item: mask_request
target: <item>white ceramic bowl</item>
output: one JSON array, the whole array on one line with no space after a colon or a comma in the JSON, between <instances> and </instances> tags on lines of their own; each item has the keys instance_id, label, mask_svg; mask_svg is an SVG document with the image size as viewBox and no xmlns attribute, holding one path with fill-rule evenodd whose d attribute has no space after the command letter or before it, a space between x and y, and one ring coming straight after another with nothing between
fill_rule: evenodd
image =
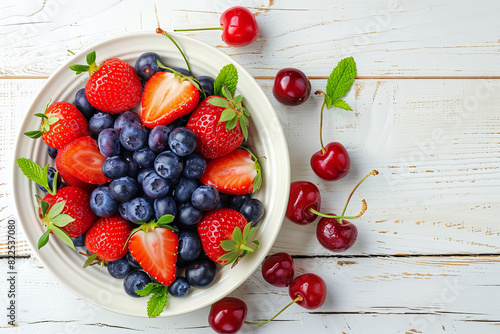
<instances>
[{"instance_id":1,"label":"white ceramic bowl","mask_svg":"<svg viewBox=\"0 0 500 334\"><path fill-rule=\"evenodd\" d=\"M216 282L208 289L193 289L186 298L169 298L168 304L161 316L171 316L187 313L210 305L230 293L240 285L254 272L270 250L280 230L288 199L290 176L289 158L285 137L276 114L267 96L251 75L241 66L224 53L201 41L180 35L172 35L187 55L194 75L209 75L216 77L219 71L224 65L231 63L235 65L239 74L237 93L244 97L244 104L252 114L249 138L249 145L259 158L263 171L263 186L254 196L264 203L266 212L257 236L261 246L256 252L246 257L233 270L228 266L219 271ZM35 194L42 195L33 183L22 174L14 162L13 173L13 190L18 217L30 245L44 265L66 288L87 301L108 310L127 315L146 317L146 305L148 298L130 298L122 289L123 280L112 278L105 268L101 269L95 266L83 270L84 257L75 252L55 238L51 238L48 245L37 251L37 241L44 231L37 219ZM136 33L113 39L96 45L74 56L51 76L35 98L28 111L18 135L15 152L15 158L23 157L32 159L42 166L52 162L47 153L45 144L40 140L33 140L21 134L27 131L37 129L40 123L34 114L42 111L49 100L74 102L75 92L84 86L88 78L86 74L76 75L67 67L71 64L85 64L85 55L92 51L96 51L98 64L107 58L117 57L126 61L133 66L137 58L144 52L151 51L159 53L164 59L167 65L185 67L182 57L172 43L164 36L152 33Z\"/></svg>"}]
</instances>

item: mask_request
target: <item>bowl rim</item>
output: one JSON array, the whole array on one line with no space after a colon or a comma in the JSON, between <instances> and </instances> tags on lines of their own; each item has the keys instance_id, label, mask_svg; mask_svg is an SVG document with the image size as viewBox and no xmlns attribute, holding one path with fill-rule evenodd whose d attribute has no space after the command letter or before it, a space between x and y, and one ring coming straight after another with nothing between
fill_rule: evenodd
<instances>
[{"instance_id":1,"label":"bowl rim","mask_svg":"<svg viewBox=\"0 0 500 334\"><path fill-rule=\"evenodd\" d=\"M101 303L96 299L89 298L76 289L74 284L70 284L65 280L61 278L61 274L54 269L54 261L50 261L37 248L36 239L32 238L27 230L28 223L23 223L25 216L24 211L31 211L23 208L23 199L16 185L24 179L31 184L31 190L35 187L19 170L15 159L22 156L20 144L23 139L22 129L26 127L33 117L30 112L26 112L23 120L16 134L15 145L13 152L11 189L14 199L15 212L29 244L37 259L41 261L46 269L67 289L87 302L116 313L132 316L146 317L145 308L136 313L124 312L117 310L106 304ZM288 186L283 189L281 195L287 200L289 195L290 173L290 158L285 136L282 127L275 110L266 94L253 76L249 73L236 61L222 51L207 43L191 37L172 33L168 33L180 44L191 43L197 47L208 48L226 61L235 65L239 74L244 73L246 79L262 96L267 109L272 111L270 117L274 118L273 131L278 131L279 142L273 141L273 145L278 145L284 161L279 162L284 165L279 175ZM52 73L31 101L27 111L34 109L41 100L46 95L50 85L64 71L68 71L68 66L83 60L88 53L102 48L110 43L119 43L130 39L157 36L161 35L149 32L139 32L135 33L129 33L102 41L83 50L71 57ZM281 228L285 216L286 204L278 208L273 207L272 211L281 210L277 215L281 218L276 229L266 245L261 244L259 261L253 261L250 267L227 289L219 296L199 304L183 312L167 312L167 307L159 317L166 317L189 313L205 307L231 293L242 284L253 274L272 248ZM66 260L67 265L73 264ZM152 50L143 50L147 52Z\"/></svg>"}]
</instances>

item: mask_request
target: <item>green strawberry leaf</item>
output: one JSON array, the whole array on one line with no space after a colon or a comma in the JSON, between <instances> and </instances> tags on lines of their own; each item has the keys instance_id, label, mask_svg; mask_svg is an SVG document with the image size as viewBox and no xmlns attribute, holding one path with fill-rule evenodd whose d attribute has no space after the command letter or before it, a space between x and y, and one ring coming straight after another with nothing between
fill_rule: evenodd
<instances>
[{"instance_id":1,"label":"green strawberry leaf","mask_svg":"<svg viewBox=\"0 0 500 334\"><path fill-rule=\"evenodd\" d=\"M206 101L212 105L220 107L227 108L229 107L229 101L226 99L224 98L214 97Z\"/></svg>"},{"instance_id":2,"label":"green strawberry leaf","mask_svg":"<svg viewBox=\"0 0 500 334\"><path fill-rule=\"evenodd\" d=\"M43 113L35 113L34 116L42 118L49 118Z\"/></svg>"},{"instance_id":3,"label":"green strawberry leaf","mask_svg":"<svg viewBox=\"0 0 500 334\"><path fill-rule=\"evenodd\" d=\"M69 215L67 214L58 214L58 215L52 218L51 220L53 224L59 227L63 227L76 220Z\"/></svg>"},{"instance_id":4,"label":"green strawberry leaf","mask_svg":"<svg viewBox=\"0 0 500 334\"><path fill-rule=\"evenodd\" d=\"M53 204L47 214L47 218L51 219L55 217L61 213L64 208L66 201L62 200L64 201L55 202L57 203Z\"/></svg>"},{"instance_id":5,"label":"green strawberry leaf","mask_svg":"<svg viewBox=\"0 0 500 334\"><path fill-rule=\"evenodd\" d=\"M348 57L341 60L333 70L331 73L327 82L326 95L330 97L330 99L334 101L340 98L346 94L350 89L352 85L357 74L356 63L352 57Z\"/></svg>"},{"instance_id":6,"label":"green strawberry leaf","mask_svg":"<svg viewBox=\"0 0 500 334\"><path fill-rule=\"evenodd\" d=\"M42 217L45 217L48 209L49 207L49 203L45 201L41 200L40 203L40 204L42 211Z\"/></svg>"},{"instance_id":7,"label":"green strawberry leaf","mask_svg":"<svg viewBox=\"0 0 500 334\"><path fill-rule=\"evenodd\" d=\"M219 122L226 122L236 117L236 112L234 109L230 108L227 108L223 110L220 117Z\"/></svg>"},{"instance_id":8,"label":"green strawberry leaf","mask_svg":"<svg viewBox=\"0 0 500 334\"><path fill-rule=\"evenodd\" d=\"M160 225L165 225L169 224L174 220L174 216L170 214L165 214L167 215L164 215L157 220L157 224Z\"/></svg>"},{"instance_id":9,"label":"green strawberry leaf","mask_svg":"<svg viewBox=\"0 0 500 334\"><path fill-rule=\"evenodd\" d=\"M40 185L44 188L51 194L55 194L55 190L50 189L47 179L47 172L49 165L48 165L43 168L34 162L29 159L23 158L17 158L16 161L19 167L25 176L36 183Z\"/></svg>"},{"instance_id":10,"label":"green strawberry leaf","mask_svg":"<svg viewBox=\"0 0 500 334\"><path fill-rule=\"evenodd\" d=\"M346 110L351 111L353 110L351 108L344 100L338 99L333 102L332 106Z\"/></svg>"},{"instance_id":11,"label":"green strawberry leaf","mask_svg":"<svg viewBox=\"0 0 500 334\"><path fill-rule=\"evenodd\" d=\"M235 241L231 240L222 240L221 243L221 247L226 251L230 251L234 250L237 245Z\"/></svg>"},{"instance_id":12,"label":"green strawberry leaf","mask_svg":"<svg viewBox=\"0 0 500 334\"><path fill-rule=\"evenodd\" d=\"M227 120L226 126L226 130L229 131L236 127L237 118L236 117L232 119L228 121Z\"/></svg>"},{"instance_id":13,"label":"green strawberry leaf","mask_svg":"<svg viewBox=\"0 0 500 334\"><path fill-rule=\"evenodd\" d=\"M225 85L231 94L231 95L235 95L236 88L238 81L238 73L236 67L232 64L228 64L221 69L215 81L214 86L214 95L222 96L223 92L222 86Z\"/></svg>"},{"instance_id":14,"label":"green strawberry leaf","mask_svg":"<svg viewBox=\"0 0 500 334\"><path fill-rule=\"evenodd\" d=\"M150 283L142 289L136 291L136 294L143 297L152 294L148 302L147 307L147 311L148 317L152 318L156 317L161 314L165 307L168 299L167 296L168 291L166 286L156 283Z\"/></svg>"},{"instance_id":15,"label":"green strawberry leaf","mask_svg":"<svg viewBox=\"0 0 500 334\"><path fill-rule=\"evenodd\" d=\"M59 119L58 117L54 116L47 119L47 125L50 125L48 126L55 124Z\"/></svg>"},{"instance_id":16,"label":"green strawberry leaf","mask_svg":"<svg viewBox=\"0 0 500 334\"><path fill-rule=\"evenodd\" d=\"M54 225L51 229L54 234L62 241L74 250L76 250L72 240L66 232L60 228Z\"/></svg>"},{"instance_id":17,"label":"green strawberry leaf","mask_svg":"<svg viewBox=\"0 0 500 334\"><path fill-rule=\"evenodd\" d=\"M50 230L47 230L40 238L38 241L38 249L40 249L48 243L50 234Z\"/></svg>"},{"instance_id":18,"label":"green strawberry leaf","mask_svg":"<svg viewBox=\"0 0 500 334\"><path fill-rule=\"evenodd\" d=\"M84 72L87 72L90 68L90 66L86 65L80 65L74 64L69 66L70 69L76 72L76 74L80 74Z\"/></svg>"},{"instance_id":19,"label":"green strawberry leaf","mask_svg":"<svg viewBox=\"0 0 500 334\"><path fill-rule=\"evenodd\" d=\"M86 61L89 66L93 64L96 60L96 52L94 51L86 55Z\"/></svg>"},{"instance_id":20,"label":"green strawberry leaf","mask_svg":"<svg viewBox=\"0 0 500 334\"><path fill-rule=\"evenodd\" d=\"M93 261L98 257L97 254L92 254L85 262L83 266L83 268L87 268L88 266L92 265Z\"/></svg>"},{"instance_id":21,"label":"green strawberry leaf","mask_svg":"<svg viewBox=\"0 0 500 334\"><path fill-rule=\"evenodd\" d=\"M42 136L43 132L39 130L36 130L32 131L24 132L24 136L25 135L33 139L36 139Z\"/></svg>"}]
</instances>

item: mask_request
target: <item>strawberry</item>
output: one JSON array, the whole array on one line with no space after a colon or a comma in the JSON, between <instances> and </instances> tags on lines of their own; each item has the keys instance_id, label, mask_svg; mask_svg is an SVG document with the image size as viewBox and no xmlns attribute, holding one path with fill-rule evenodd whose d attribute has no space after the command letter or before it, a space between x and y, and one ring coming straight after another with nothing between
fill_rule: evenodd
<instances>
[{"instance_id":1,"label":"strawberry","mask_svg":"<svg viewBox=\"0 0 500 334\"><path fill-rule=\"evenodd\" d=\"M199 100L199 91L198 86L192 79L174 71L173 73L167 72L160 72L155 74L147 81L142 98L142 110L141 119L143 124L148 128L152 128L158 125L167 125L176 119L189 113L194 110Z\"/></svg>"},{"instance_id":2,"label":"strawberry","mask_svg":"<svg viewBox=\"0 0 500 334\"><path fill-rule=\"evenodd\" d=\"M202 101L194 111L190 118L186 127L194 132L197 138L197 150L207 159L213 159L221 157L229 153L239 147L243 141L247 139L248 133L247 129L249 122L247 117L251 114L242 105L242 96L237 96L234 100L230 93L224 85L227 98L211 96Z\"/></svg>"},{"instance_id":3,"label":"strawberry","mask_svg":"<svg viewBox=\"0 0 500 334\"><path fill-rule=\"evenodd\" d=\"M156 222L151 222L143 224L132 232L128 246L132 256L138 261L142 268L156 280L163 285L168 286L172 284L176 277L176 267L178 244L178 237L167 224L173 220L173 215L165 215Z\"/></svg>"},{"instance_id":4,"label":"strawberry","mask_svg":"<svg viewBox=\"0 0 500 334\"><path fill-rule=\"evenodd\" d=\"M133 68L123 60L117 58L113 58L106 60L99 66L95 63L96 56L95 51L87 55L87 61L88 65L71 65L69 68L73 70L78 74L86 71L91 75L85 86L85 95L90 104L99 110L111 113L118 113L132 109L140 102L142 93L142 85L140 80Z\"/></svg>"},{"instance_id":5,"label":"strawberry","mask_svg":"<svg viewBox=\"0 0 500 334\"><path fill-rule=\"evenodd\" d=\"M88 124L82 113L73 105L67 102L58 102L46 107L45 112L36 114L34 115L42 118L41 125L41 129L24 133L26 135L32 138L38 138L41 136L43 141L49 146L58 149L63 147L77 138L90 135Z\"/></svg>"},{"instance_id":6,"label":"strawberry","mask_svg":"<svg viewBox=\"0 0 500 334\"><path fill-rule=\"evenodd\" d=\"M96 184L101 184L111 181L102 172L102 164L106 159L100 152L97 144L95 140L88 136L84 137L81 137L72 142L59 151L56 158L56 164L57 170L61 172L61 176L70 184L75 183L75 178L85 183Z\"/></svg>"},{"instance_id":7,"label":"strawberry","mask_svg":"<svg viewBox=\"0 0 500 334\"><path fill-rule=\"evenodd\" d=\"M204 250L210 259L220 264L226 264L233 263L233 267L243 257L255 250L246 244L256 235L257 228L252 228L243 215L236 210L225 208L221 208L206 213L202 220L197 224L197 228L202 244ZM258 241L253 241L258 248L259 245Z\"/></svg>"},{"instance_id":8,"label":"strawberry","mask_svg":"<svg viewBox=\"0 0 500 334\"><path fill-rule=\"evenodd\" d=\"M129 235L133 229L133 225L118 214L111 217L98 219L90 228L87 232L85 242L85 248L96 256L89 257L90 262L96 258L103 261L114 261L126 255L127 251L127 247L126 247Z\"/></svg>"},{"instance_id":9,"label":"strawberry","mask_svg":"<svg viewBox=\"0 0 500 334\"><path fill-rule=\"evenodd\" d=\"M248 194L256 191L260 188L262 181L261 168L257 158L247 149L239 148L220 158L208 161L205 173L199 178L203 184L215 187L220 192L228 194L239 195Z\"/></svg>"}]
</instances>

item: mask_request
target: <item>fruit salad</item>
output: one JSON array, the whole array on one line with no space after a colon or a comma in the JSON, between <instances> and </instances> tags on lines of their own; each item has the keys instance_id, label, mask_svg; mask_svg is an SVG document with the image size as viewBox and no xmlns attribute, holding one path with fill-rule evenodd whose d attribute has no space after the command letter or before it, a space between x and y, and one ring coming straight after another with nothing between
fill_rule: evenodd
<instances>
[{"instance_id":1,"label":"fruit salad","mask_svg":"<svg viewBox=\"0 0 500 334\"><path fill-rule=\"evenodd\" d=\"M171 66L156 52L146 52L137 59L134 67L119 58L106 59L98 66L96 53L92 52L86 58L87 64L69 66L78 75L89 74L88 82L76 93L74 102L62 101L49 102L44 111L36 114L40 119L40 128L24 134L47 144L47 153L53 160L52 166L41 167L35 162L22 157L17 158L18 166L46 195L37 197L39 218L46 230L37 243L39 249L56 237L82 255L83 268L96 264L105 266L112 277L123 280L124 293L137 298L150 295L147 311L151 318L163 312L169 295L178 298L187 296L192 288L207 288L214 284L221 265L235 266L241 258L255 251L260 244L255 239L258 223L266 213L263 204L250 195L259 190L262 182L261 167L251 148L241 145L247 140L250 114L243 104L243 96L235 96L238 77L237 69L231 64L222 68L217 78L194 75L188 70Z\"/></svg>"}]
</instances>

